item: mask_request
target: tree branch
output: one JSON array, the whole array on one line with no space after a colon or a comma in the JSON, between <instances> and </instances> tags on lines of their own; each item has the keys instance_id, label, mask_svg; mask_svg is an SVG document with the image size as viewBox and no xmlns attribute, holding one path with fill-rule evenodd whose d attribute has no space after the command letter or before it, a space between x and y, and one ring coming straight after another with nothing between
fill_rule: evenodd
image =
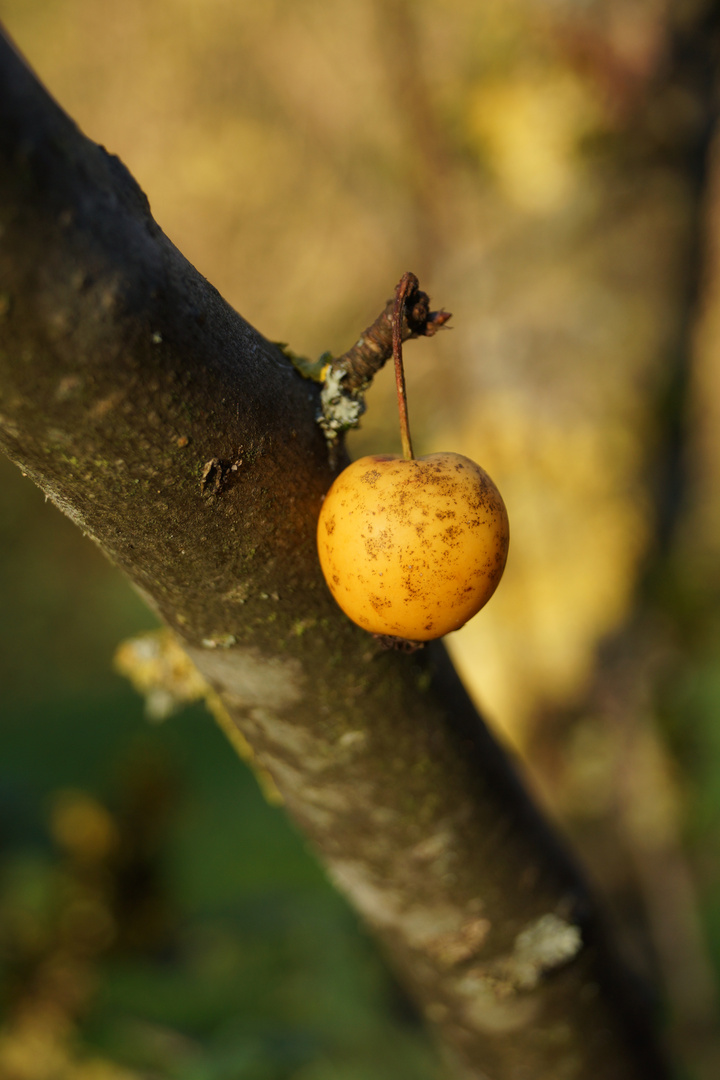
<instances>
[{"instance_id":1,"label":"tree branch","mask_svg":"<svg viewBox=\"0 0 720 1080\"><path fill-rule=\"evenodd\" d=\"M385 945L405 983L469 1077L546 1080L560 1076L613 1080L666 1076L646 1004L614 957L595 907L578 873L529 802L510 764L479 720L440 644L412 657L384 650L336 610L321 579L313 541L319 505L332 477L323 435L315 424L319 387L299 377L281 353L245 322L177 251L151 218L147 200L119 161L83 137L6 42L0 45L0 311L0 446L123 570L180 638L250 744L333 877Z\"/></svg>"}]
</instances>

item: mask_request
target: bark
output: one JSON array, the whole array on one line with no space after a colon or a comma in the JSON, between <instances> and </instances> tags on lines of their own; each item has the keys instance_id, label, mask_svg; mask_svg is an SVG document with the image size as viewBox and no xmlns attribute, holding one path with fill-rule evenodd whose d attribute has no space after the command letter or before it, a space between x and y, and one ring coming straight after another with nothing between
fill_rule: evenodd
<instances>
[{"instance_id":1,"label":"bark","mask_svg":"<svg viewBox=\"0 0 720 1080\"><path fill-rule=\"evenodd\" d=\"M313 541L318 510L332 476L325 440L316 422L320 388L299 376L284 356L234 312L159 230L141 191L120 162L87 139L44 91L8 43L0 47L0 446L119 566L182 640L200 670L215 688L330 873L384 945L400 975L465 1076L501 1080L626 1080L666 1076L648 1003L615 956L594 902L573 863L533 808L511 765L478 717L439 644L412 656L387 650L349 622L332 603L320 575Z\"/></svg>"}]
</instances>

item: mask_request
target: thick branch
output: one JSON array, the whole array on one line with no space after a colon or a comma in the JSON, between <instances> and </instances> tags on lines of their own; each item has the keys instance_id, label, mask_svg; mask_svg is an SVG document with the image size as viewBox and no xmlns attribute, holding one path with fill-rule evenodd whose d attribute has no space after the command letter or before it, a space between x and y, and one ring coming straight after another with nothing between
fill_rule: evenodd
<instances>
[{"instance_id":1,"label":"thick branch","mask_svg":"<svg viewBox=\"0 0 720 1080\"><path fill-rule=\"evenodd\" d=\"M237 315L166 239L150 215L147 201L120 162L84 138L5 43L0 50L0 274L3 316L0 355L0 445L120 566L185 643L200 669L214 686L333 876L385 944L404 980L470 1076L512 1080L566 1077L621 1080L664 1077L645 1010L614 960L584 884L530 805L508 763L479 721L440 645L414 657L384 651L333 607L318 570L313 536L319 505L331 478L325 443L315 421L318 387L299 377L281 354Z\"/></svg>"}]
</instances>

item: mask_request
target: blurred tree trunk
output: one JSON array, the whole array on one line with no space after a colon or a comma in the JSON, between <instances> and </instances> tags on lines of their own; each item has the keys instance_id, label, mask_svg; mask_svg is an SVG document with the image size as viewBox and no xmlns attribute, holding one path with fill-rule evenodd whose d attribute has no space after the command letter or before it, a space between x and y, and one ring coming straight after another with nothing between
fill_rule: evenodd
<instances>
[{"instance_id":1,"label":"blurred tree trunk","mask_svg":"<svg viewBox=\"0 0 720 1080\"><path fill-rule=\"evenodd\" d=\"M300 378L282 354L237 315L169 242L152 219L146 199L120 162L86 139L37 82L8 43L0 51L0 444L13 461L119 565L181 641L226 707L334 879L373 929L462 1075L476 1078L626 1080L667 1076L644 995L618 961L581 876L531 805L513 769L479 720L439 644L413 657L384 650L337 611L320 577L313 540L318 509L333 474L317 423L318 387Z\"/></svg>"}]
</instances>

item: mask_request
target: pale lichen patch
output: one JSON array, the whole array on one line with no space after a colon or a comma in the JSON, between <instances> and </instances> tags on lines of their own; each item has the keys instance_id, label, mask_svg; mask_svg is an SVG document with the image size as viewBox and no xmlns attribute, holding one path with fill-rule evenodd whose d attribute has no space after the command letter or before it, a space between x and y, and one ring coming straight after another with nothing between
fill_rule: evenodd
<instances>
[{"instance_id":1,"label":"pale lichen patch","mask_svg":"<svg viewBox=\"0 0 720 1080\"><path fill-rule=\"evenodd\" d=\"M439 935L427 943L429 953L441 964L446 967L452 967L468 960L477 954L484 944L490 932L492 925L488 919L482 918L473 918L465 921L458 930Z\"/></svg>"},{"instance_id":2,"label":"pale lichen patch","mask_svg":"<svg viewBox=\"0 0 720 1080\"><path fill-rule=\"evenodd\" d=\"M454 938L462 931L462 913L453 905L416 905L403 911L402 916L402 928L405 938L412 947L426 950L434 954L442 947L442 943Z\"/></svg>"},{"instance_id":3,"label":"pale lichen patch","mask_svg":"<svg viewBox=\"0 0 720 1080\"><path fill-rule=\"evenodd\" d=\"M288 708L301 699L303 679L301 664L292 658L266 657L257 649L251 648L216 649L210 650L189 646L186 650L205 677L226 695L227 703L238 708L266 707L270 709Z\"/></svg>"},{"instance_id":4,"label":"pale lichen patch","mask_svg":"<svg viewBox=\"0 0 720 1080\"><path fill-rule=\"evenodd\" d=\"M437 831L426 837L411 848L409 853L412 858L420 862L430 862L439 858L447 853L453 839L452 831L443 829Z\"/></svg>"},{"instance_id":5,"label":"pale lichen patch","mask_svg":"<svg viewBox=\"0 0 720 1080\"><path fill-rule=\"evenodd\" d=\"M575 958L582 948L582 938L579 928L553 913L548 913L538 918L517 935L512 954L499 957L487 963L475 966L465 975L465 981L492 994L496 1000L510 999L534 990L545 975L565 965Z\"/></svg>"},{"instance_id":6,"label":"pale lichen patch","mask_svg":"<svg viewBox=\"0 0 720 1080\"><path fill-rule=\"evenodd\" d=\"M339 787L320 787L304 784L301 793L303 800L312 804L332 811L338 814L346 814L351 813L354 805L352 794Z\"/></svg>"},{"instance_id":7,"label":"pale lichen patch","mask_svg":"<svg viewBox=\"0 0 720 1080\"><path fill-rule=\"evenodd\" d=\"M332 764L337 765L346 765L359 759L367 753L369 740L367 732L360 730L351 730L342 734L331 747Z\"/></svg>"},{"instance_id":8,"label":"pale lichen patch","mask_svg":"<svg viewBox=\"0 0 720 1080\"><path fill-rule=\"evenodd\" d=\"M338 744L344 751L351 748L358 750L366 747L368 737L366 732L362 730L352 730L344 733L338 740Z\"/></svg>"},{"instance_id":9,"label":"pale lichen patch","mask_svg":"<svg viewBox=\"0 0 720 1080\"><path fill-rule=\"evenodd\" d=\"M474 971L470 971L456 985L465 1000L463 1010L466 1022L475 1029L488 1034L499 1035L508 1034L520 1030L532 1022L540 1007L539 1001L531 996L503 999L496 994L493 986L486 978Z\"/></svg>"},{"instance_id":10,"label":"pale lichen patch","mask_svg":"<svg viewBox=\"0 0 720 1080\"><path fill-rule=\"evenodd\" d=\"M272 777L283 797L292 799L303 784L303 774L287 762L274 755L263 751L256 755L259 763Z\"/></svg>"},{"instance_id":11,"label":"pale lichen patch","mask_svg":"<svg viewBox=\"0 0 720 1080\"><path fill-rule=\"evenodd\" d=\"M520 933L515 940L514 953L515 977L519 988L524 990L533 989L539 981L542 975L571 961L579 952L582 947L582 936L579 928L551 912L542 916Z\"/></svg>"},{"instance_id":12,"label":"pale lichen patch","mask_svg":"<svg viewBox=\"0 0 720 1080\"><path fill-rule=\"evenodd\" d=\"M207 649L224 648L229 648L236 644L236 636L230 633L219 633L203 639L202 642L203 647Z\"/></svg>"},{"instance_id":13,"label":"pale lichen patch","mask_svg":"<svg viewBox=\"0 0 720 1080\"><path fill-rule=\"evenodd\" d=\"M370 924L382 928L396 927L400 917L402 899L401 894L395 890L380 886L371 880L367 870L362 863L349 860L331 860L328 864L328 874L340 891L346 895Z\"/></svg>"},{"instance_id":14,"label":"pale lichen patch","mask_svg":"<svg viewBox=\"0 0 720 1080\"><path fill-rule=\"evenodd\" d=\"M299 726L278 717L273 711L263 707L255 707L250 710L247 720L247 725L251 732L262 736L263 740L267 740L290 755L296 760L302 761L304 770L308 773L322 772L327 766L328 762L322 755L323 744L309 736L306 730Z\"/></svg>"},{"instance_id":15,"label":"pale lichen patch","mask_svg":"<svg viewBox=\"0 0 720 1080\"><path fill-rule=\"evenodd\" d=\"M341 367L329 367L321 392L321 405L322 413L318 421L329 439L335 439L338 433L356 426L365 409L365 401L360 393L347 390L342 384L347 372Z\"/></svg>"},{"instance_id":16,"label":"pale lichen patch","mask_svg":"<svg viewBox=\"0 0 720 1080\"><path fill-rule=\"evenodd\" d=\"M411 950L424 953L445 968L450 968L471 958L481 949L491 929L490 920L473 915L468 917L451 904L409 904L399 892L391 890L372 880L366 869L358 863L335 861L330 865L330 873L337 886L347 895L371 924L399 933Z\"/></svg>"},{"instance_id":17,"label":"pale lichen patch","mask_svg":"<svg viewBox=\"0 0 720 1080\"><path fill-rule=\"evenodd\" d=\"M245 582L240 582L235 585L228 591L224 594L223 599L229 602L242 605L247 601L249 594L249 584Z\"/></svg>"}]
</instances>

